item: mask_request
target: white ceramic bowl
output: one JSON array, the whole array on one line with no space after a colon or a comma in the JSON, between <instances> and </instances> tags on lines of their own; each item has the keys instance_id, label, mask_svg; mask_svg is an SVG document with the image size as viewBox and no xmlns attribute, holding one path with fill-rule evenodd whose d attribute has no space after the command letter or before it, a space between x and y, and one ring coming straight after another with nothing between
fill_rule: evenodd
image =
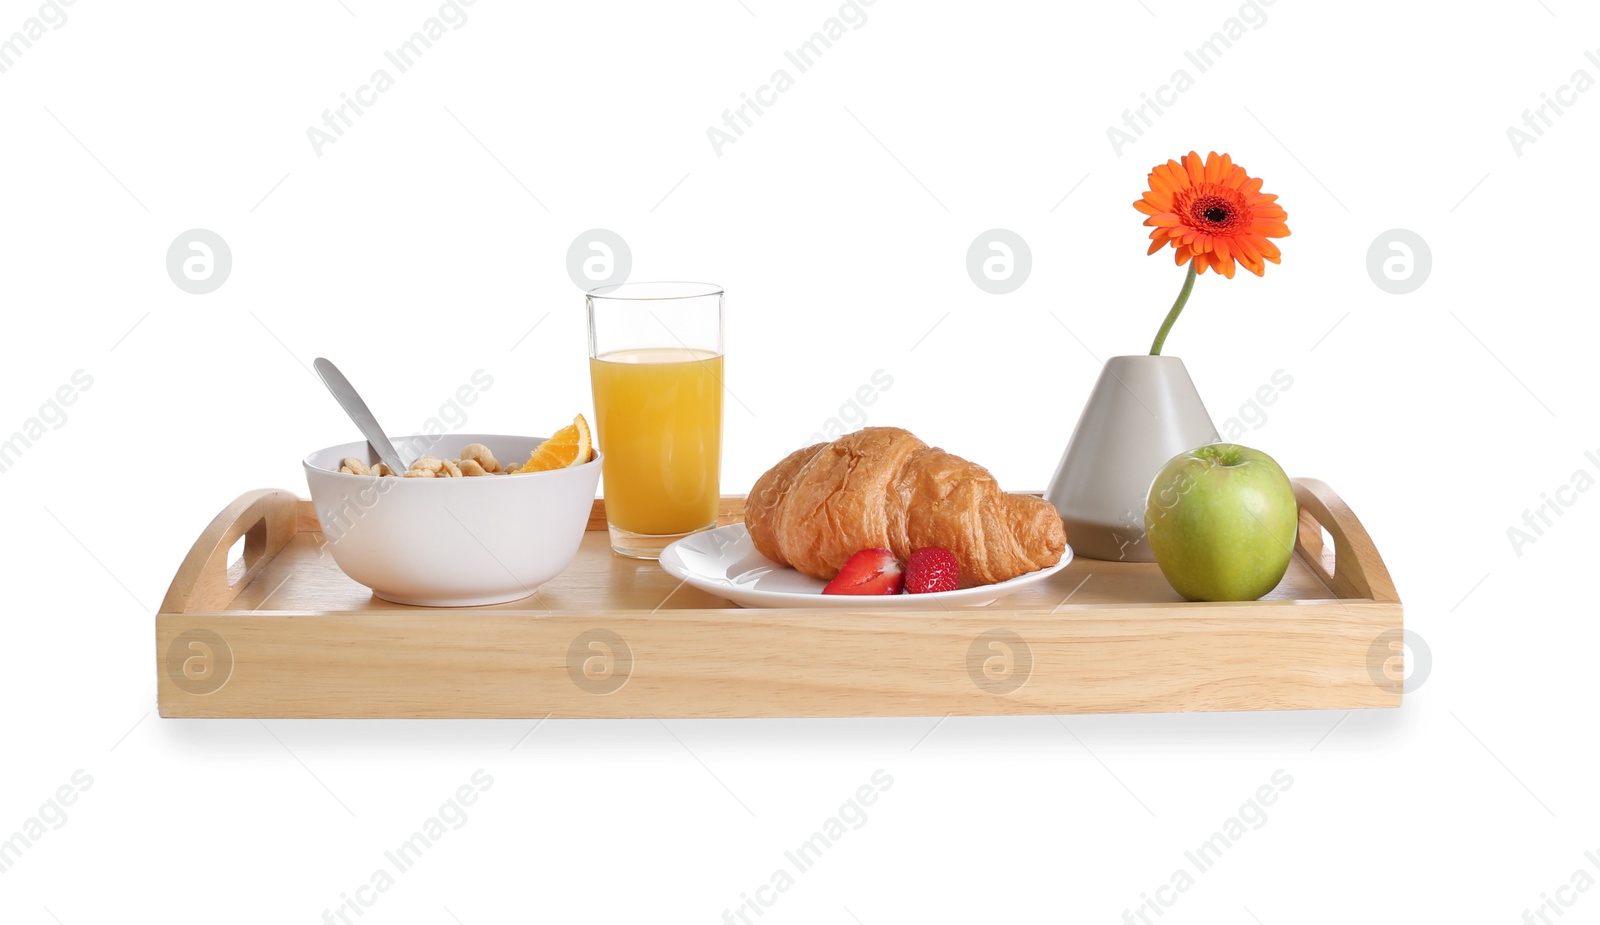
<instances>
[{"instance_id":1,"label":"white ceramic bowl","mask_svg":"<svg viewBox=\"0 0 1600 925\"><path fill-rule=\"evenodd\" d=\"M373 459L364 440L311 452L303 462L313 504L334 561L347 575L385 600L402 604L443 607L501 603L524 598L566 568L575 557L590 517L601 472L601 456L571 468L536 473L437 479L382 478L338 473L343 458ZM431 455L454 459L467 444L484 443L503 464L521 464L544 438L485 434L447 434L437 438L421 436L393 438L396 445L432 446Z\"/></svg>"}]
</instances>

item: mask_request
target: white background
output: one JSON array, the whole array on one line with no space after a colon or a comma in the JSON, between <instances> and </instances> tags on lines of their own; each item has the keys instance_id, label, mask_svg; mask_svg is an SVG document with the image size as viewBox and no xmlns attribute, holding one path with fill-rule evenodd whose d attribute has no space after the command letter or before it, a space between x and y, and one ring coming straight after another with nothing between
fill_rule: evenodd
<instances>
[{"instance_id":1,"label":"white background","mask_svg":"<svg viewBox=\"0 0 1600 925\"><path fill-rule=\"evenodd\" d=\"M1586 493L1536 542L1514 550L1506 530L1591 463L1594 317L1588 228L1600 93L1586 92L1519 156L1505 134L1600 48L1600 16L1579 2L1276 4L1203 75L1183 57L1239 11L1236 2L878 3L736 143L715 154L705 132L839 8L830 2L535 4L482 0L320 158L305 135L439 7L419 0L129 4L81 0L0 77L0 289L5 321L0 430L9 434L80 368L94 384L0 480L5 606L0 837L14 831L81 767L94 782L0 880L0 920L73 925L156 917L238 922L318 922L479 767L495 780L470 814L360 920L375 923L546 921L719 922L880 767L894 785L761 922L1121 921L1280 768L1294 785L1161 922L1518 922L1600 849L1592 751L1593 537L1600 499ZM1168 254L1147 258L1137 199L1151 165L1192 149L1227 151L1282 198L1293 233L1264 279L1203 277L1166 350L1184 358L1220 425L1280 368L1294 381L1243 441L1338 489L1379 543L1433 668L1398 712L864 720L555 722L422 722L166 721L154 715L153 614L179 561L208 518L244 489L303 486L299 457L354 434L305 363L335 357L395 431L419 425L477 368L494 376L466 429L545 434L590 405L580 292L564 270L567 247L586 228L614 229L632 245L635 278L713 279L728 289L725 491L736 492L815 431L879 368L894 378L869 414L988 465L1008 488L1043 488L1105 356L1143 352L1182 278ZM182 293L164 271L167 245L188 228L213 229L232 245L232 276L209 296ZM1390 228L1414 230L1432 246L1432 276L1409 296L1383 293L1365 271L1368 245ZM966 276L967 245L996 226L1030 242L1033 273L1014 294L985 295ZM1118 157L1105 131L1183 66L1196 84ZM24 24L37 4L3 0L0 36ZM1566 893L1582 921L1600 914L1600 893Z\"/></svg>"}]
</instances>

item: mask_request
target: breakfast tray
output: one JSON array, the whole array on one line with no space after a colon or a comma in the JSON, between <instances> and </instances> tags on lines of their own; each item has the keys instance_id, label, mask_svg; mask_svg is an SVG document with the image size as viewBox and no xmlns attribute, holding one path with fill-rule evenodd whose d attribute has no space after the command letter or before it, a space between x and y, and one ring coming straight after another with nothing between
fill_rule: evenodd
<instances>
[{"instance_id":1,"label":"breakfast tray","mask_svg":"<svg viewBox=\"0 0 1600 925\"><path fill-rule=\"evenodd\" d=\"M1077 559L1059 574L982 609L914 612L743 609L675 580L656 564L612 554L599 500L572 566L522 601L487 607L439 609L387 604L344 575L325 551L314 508L288 491L268 489L243 494L211 521L182 563L156 618L159 707L162 717L554 718L977 715L1371 708L1400 706L1402 605L1378 552L1352 511L1321 481L1295 480L1301 518L1295 556L1283 581L1266 599L1245 603L1187 603L1171 590L1154 564ZM744 499L725 498L721 522L739 522ZM230 561L232 547L243 537L243 555Z\"/></svg>"}]
</instances>

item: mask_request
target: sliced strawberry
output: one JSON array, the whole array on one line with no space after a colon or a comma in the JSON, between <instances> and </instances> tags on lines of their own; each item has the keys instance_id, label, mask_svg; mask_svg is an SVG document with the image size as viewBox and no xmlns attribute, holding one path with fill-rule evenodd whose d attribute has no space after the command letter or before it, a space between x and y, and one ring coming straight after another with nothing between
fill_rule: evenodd
<instances>
[{"instance_id":1,"label":"sliced strawberry","mask_svg":"<svg viewBox=\"0 0 1600 925\"><path fill-rule=\"evenodd\" d=\"M959 588L960 566L953 554L940 547L926 547L914 551L907 562L904 585L907 592L914 594L950 591Z\"/></svg>"},{"instance_id":2,"label":"sliced strawberry","mask_svg":"<svg viewBox=\"0 0 1600 925\"><path fill-rule=\"evenodd\" d=\"M903 581L903 570L901 564L890 550L878 548L858 551L848 560L839 573L822 591L826 594L861 595L883 595L900 593Z\"/></svg>"}]
</instances>

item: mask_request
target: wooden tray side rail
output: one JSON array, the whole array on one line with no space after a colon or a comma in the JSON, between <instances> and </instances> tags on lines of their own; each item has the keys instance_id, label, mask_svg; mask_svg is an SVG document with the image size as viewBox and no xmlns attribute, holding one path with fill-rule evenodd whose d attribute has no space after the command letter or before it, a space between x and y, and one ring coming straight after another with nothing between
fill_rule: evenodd
<instances>
[{"instance_id":1,"label":"wooden tray side rail","mask_svg":"<svg viewBox=\"0 0 1600 925\"><path fill-rule=\"evenodd\" d=\"M280 489L247 492L216 517L184 559L156 621L160 714L171 717L731 717L1036 714L1397 707L1402 683L1385 669L1402 625L1401 605L1377 549L1348 506L1321 481L1295 480L1300 516L1292 597L1234 604L1194 604L1178 601L1151 564L1078 561L1053 578L1050 601L1000 602L985 609L895 615L856 611L742 610L674 582L653 564L612 557L605 543L604 503L597 500L579 563L526 603L447 611L389 605L363 594L322 559L320 528L311 505ZM721 522L741 520L743 498L724 498ZM606 588L608 607L583 606L582 589ZM303 606L321 587L338 589L327 606ZM315 569L300 595L276 590ZM242 561L227 561L239 537L246 539ZM284 609L260 609L269 599L299 602ZM1076 592L1092 579L1099 594Z\"/></svg>"},{"instance_id":2,"label":"wooden tray side rail","mask_svg":"<svg viewBox=\"0 0 1600 925\"><path fill-rule=\"evenodd\" d=\"M160 613L180 613L192 611L225 609L243 587L253 580L270 559L278 555L297 533L306 530L307 526L300 516L300 502L291 492L275 489L262 489L244 493L215 517L185 557L161 605ZM246 539L240 565L228 562L232 547L241 537ZM313 512L309 529L320 529Z\"/></svg>"},{"instance_id":3,"label":"wooden tray side rail","mask_svg":"<svg viewBox=\"0 0 1600 925\"><path fill-rule=\"evenodd\" d=\"M1296 553L1319 573L1333 593L1343 599L1363 599L1398 603L1400 599L1374 543L1351 509L1323 482L1312 479L1295 479L1294 486L1300 511ZM1332 537L1334 550L1325 550L1321 532L1325 528ZM1332 552L1333 568L1329 568L1326 557Z\"/></svg>"}]
</instances>

